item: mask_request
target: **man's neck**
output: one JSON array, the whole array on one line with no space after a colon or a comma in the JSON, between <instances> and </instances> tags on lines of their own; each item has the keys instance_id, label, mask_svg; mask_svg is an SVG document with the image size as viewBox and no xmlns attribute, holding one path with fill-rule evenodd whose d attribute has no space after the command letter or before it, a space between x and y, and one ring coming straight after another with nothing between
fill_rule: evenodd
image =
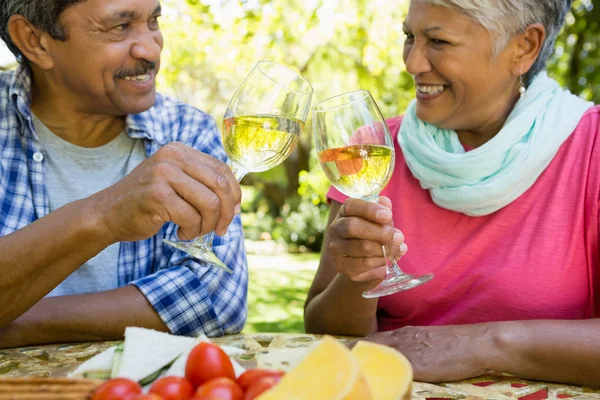
<instances>
[{"instance_id":1,"label":"man's neck","mask_svg":"<svg viewBox=\"0 0 600 400\"><path fill-rule=\"evenodd\" d=\"M67 96L58 95L47 81L37 73L32 78L32 103L31 108L36 117L52 132L64 140L81 147L93 148L107 144L119 135L125 128L125 117L116 115L105 115L86 113L78 109L76 104Z\"/></svg>"}]
</instances>

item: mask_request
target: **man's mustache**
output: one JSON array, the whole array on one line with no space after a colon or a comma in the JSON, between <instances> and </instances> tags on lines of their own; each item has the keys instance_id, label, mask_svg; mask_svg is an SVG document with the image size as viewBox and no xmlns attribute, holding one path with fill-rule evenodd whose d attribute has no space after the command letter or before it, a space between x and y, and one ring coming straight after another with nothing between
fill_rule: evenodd
<instances>
[{"instance_id":1,"label":"man's mustache","mask_svg":"<svg viewBox=\"0 0 600 400\"><path fill-rule=\"evenodd\" d=\"M127 77L131 77L135 76L144 75L151 71L156 70L156 63L147 61L144 60L138 63L133 69L129 68L125 68L118 70L115 74L115 79L121 79Z\"/></svg>"}]
</instances>

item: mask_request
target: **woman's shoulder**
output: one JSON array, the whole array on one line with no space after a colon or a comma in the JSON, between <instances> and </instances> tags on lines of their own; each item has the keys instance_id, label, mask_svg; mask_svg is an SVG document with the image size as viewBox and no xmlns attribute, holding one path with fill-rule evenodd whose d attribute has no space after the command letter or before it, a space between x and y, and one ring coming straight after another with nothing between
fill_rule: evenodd
<instances>
[{"instance_id":1,"label":"woman's shoulder","mask_svg":"<svg viewBox=\"0 0 600 400\"><path fill-rule=\"evenodd\" d=\"M398 133L400 128L403 117L403 115L398 116L387 119L386 120L387 125L391 135L393 137L397 136Z\"/></svg>"},{"instance_id":2,"label":"woman's shoulder","mask_svg":"<svg viewBox=\"0 0 600 400\"><path fill-rule=\"evenodd\" d=\"M597 139L600 137L600 105L595 105L585 112L569 139L570 147L578 152L582 151L586 153L591 152L591 157L597 159L600 155L600 140Z\"/></svg>"}]
</instances>

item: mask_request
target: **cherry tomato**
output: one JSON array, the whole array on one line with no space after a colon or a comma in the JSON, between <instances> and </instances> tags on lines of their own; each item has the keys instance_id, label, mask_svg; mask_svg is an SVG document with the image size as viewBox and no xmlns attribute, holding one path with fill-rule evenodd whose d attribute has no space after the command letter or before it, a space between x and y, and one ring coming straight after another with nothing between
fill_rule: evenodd
<instances>
[{"instance_id":1,"label":"cherry tomato","mask_svg":"<svg viewBox=\"0 0 600 400\"><path fill-rule=\"evenodd\" d=\"M123 400L164 400L166 399L161 396L157 394L149 393L147 394L136 394L128 396Z\"/></svg>"},{"instance_id":2,"label":"cherry tomato","mask_svg":"<svg viewBox=\"0 0 600 400\"><path fill-rule=\"evenodd\" d=\"M245 394L244 400L252 400L256 398L264 392L277 384L280 380L282 376L266 376L259 379L252 384L247 390Z\"/></svg>"},{"instance_id":3,"label":"cherry tomato","mask_svg":"<svg viewBox=\"0 0 600 400\"><path fill-rule=\"evenodd\" d=\"M235 381L229 378L220 377L210 380L198 387L192 400L243 400L243 391L235 382Z\"/></svg>"},{"instance_id":4,"label":"cherry tomato","mask_svg":"<svg viewBox=\"0 0 600 400\"><path fill-rule=\"evenodd\" d=\"M92 400L122 400L130 395L142 393L142 388L137 382L124 378L115 378L104 383L95 390Z\"/></svg>"},{"instance_id":5,"label":"cherry tomato","mask_svg":"<svg viewBox=\"0 0 600 400\"><path fill-rule=\"evenodd\" d=\"M158 380L154 383L148 393L153 393L161 396L165 400L187 400L191 398L194 392L192 385L187 379L175 376L168 376Z\"/></svg>"},{"instance_id":6,"label":"cherry tomato","mask_svg":"<svg viewBox=\"0 0 600 400\"><path fill-rule=\"evenodd\" d=\"M187 360L185 370L185 376L195 388L214 378L225 377L235 380L235 374L233 366L227 354L217 345L203 342L197 345L190 353Z\"/></svg>"},{"instance_id":7,"label":"cherry tomato","mask_svg":"<svg viewBox=\"0 0 600 400\"><path fill-rule=\"evenodd\" d=\"M256 368L247 370L239 376L236 380L237 384L245 391L255 382L259 380L264 377L271 376L275 376L280 377L284 375L284 371L279 371L264 369Z\"/></svg>"}]
</instances>

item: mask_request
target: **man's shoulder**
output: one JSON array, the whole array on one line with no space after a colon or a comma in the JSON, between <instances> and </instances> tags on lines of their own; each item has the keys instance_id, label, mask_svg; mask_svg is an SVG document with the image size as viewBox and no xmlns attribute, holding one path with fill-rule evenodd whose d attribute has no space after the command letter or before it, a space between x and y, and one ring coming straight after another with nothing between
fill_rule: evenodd
<instances>
[{"instance_id":1,"label":"man's shoulder","mask_svg":"<svg viewBox=\"0 0 600 400\"><path fill-rule=\"evenodd\" d=\"M138 125L145 130L161 133L164 142L175 141L179 141L187 143L191 141L196 141L195 137L199 136L209 139L216 133L216 127L214 118L207 113L193 106L171 97L157 93L155 104L145 112L131 116L134 125Z\"/></svg>"},{"instance_id":2,"label":"man's shoulder","mask_svg":"<svg viewBox=\"0 0 600 400\"><path fill-rule=\"evenodd\" d=\"M180 122L197 122L203 120L214 122L214 119L207 113L195 107L172 97L157 93L155 104L148 110L140 115L144 116L152 120L159 121L163 123L168 122L173 123Z\"/></svg>"},{"instance_id":3,"label":"man's shoulder","mask_svg":"<svg viewBox=\"0 0 600 400\"><path fill-rule=\"evenodd\" d=\"M7 101L9 97L10 88L15 74L15 70L7 70L5 71L0 71L0 102L3 103Z\"/></svg>"}]
</instances>

